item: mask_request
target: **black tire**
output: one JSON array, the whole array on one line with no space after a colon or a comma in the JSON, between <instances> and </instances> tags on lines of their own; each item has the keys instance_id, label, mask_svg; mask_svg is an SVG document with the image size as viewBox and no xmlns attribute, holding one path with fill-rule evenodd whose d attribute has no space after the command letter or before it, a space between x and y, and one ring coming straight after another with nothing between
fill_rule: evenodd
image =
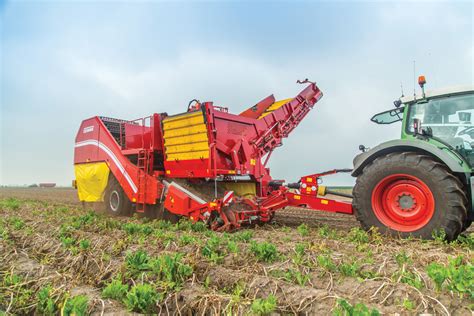
<instances>
[{"instance_id":1,"label":"black tire","mask_svg":"<svg viewBox=\"0 0 474 316\"><path fill-rule=\"evenodd\" d=\"M354 190L353 206L355 214L363 229L368 230L372 227L376 227L381 233L399 236L404 238L411 236L426 239L433 239L433 232L444 230L447 240L453 240L461 233L467 216L466 206L467 200L462 183L449 170L445 165L428 156L412 152L392 153L377 158L370 164L366 166L357 178ZM434 209L430 218L426 223L421 223L422 227L412 226L414 230L410 231L403 231L407 226L397 229L397 224L387 227L378 216L372 202L373 191L381 185L382 181L388 177L398 177L398 175L408 175L422 181L426 186L434 199ZM402 207L416 207L417 200L413 199L407 206L401 206L404 195L397 195L397 207L404 211L410 210ZM380 215L380 206L378 210Z\"/></svg>"},{"instance_id":2,"label":"black tire","mask_svg":"<svg viewBox=\"0 0 474 316\"><path fill-rule=\"evenodd\" d=\"M472 220L470 219L466 219L466 221L464 223L462 230L462 232L466 231L471 225L472 224Z\"/></svg>"},{"instance_id":3,"label":"black tire","mask_svg":"<svg viewBox=\"0 0 474 316\"><path fill-rule=\"evenodd\" d=\"M109 214L116 216L130 216L132 213L132 204L119 184L113 177L110 177L104 196L104 200L105 208Z\"/></svg>"}]
</instances>

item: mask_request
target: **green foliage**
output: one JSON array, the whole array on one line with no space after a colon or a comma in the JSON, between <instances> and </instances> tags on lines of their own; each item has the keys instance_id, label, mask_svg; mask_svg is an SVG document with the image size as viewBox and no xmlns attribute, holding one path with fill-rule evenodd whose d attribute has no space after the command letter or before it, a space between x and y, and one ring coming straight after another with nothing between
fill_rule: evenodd
<instances>
[{"instance_id":1,"label":"green foliage","mask_svg":"<svg viewBox=\"0 0 474 316\"><path fill-rule=\"evenodd\" d=\"M66 248L70 248L75 245L76 241L76 239L72 237L60 237L60 240L64 247Z\"/></svg>"},{"instance_id":2,"label":"green foliage","mask_svg":"<svg viewBox=\"0 0 474 316\"><path fill-rule=\"evenodd\" d=\"M195 232L203 232L207 230L207 227L205 223L203 222L199 221L194 223L191 225L191 230Z\"/></svg>"},{"instance_id":3,"label":"green foliage","mask_svg":"<svg viewBox=\"0 0 474 316\"><path fill-rule=\"evenodd\" d=\"M72 226L71 226L66 223L62 223L64 224L61 224L58 236L59 238L64 237L71 237L73 233L74 230Z\"/></svg>"},{"instance_id":4,"label":"green foliage","mask_svg":"<svg viewBox=\"0 0 474 316\"><path fill-rule=\"evenodd\" d=\"M424 287L424 283L422 278L417 274L413 272L406 270L404 266L403 266L401 270L396 272L393 277L400 282L403 283L410 285L418 289L420 289Z\"/></svg>"},{"instance_id":5,"label":"green foliage","mask_svg":"<svg viewBox=\"0 0 474 316\"><path fill-rule=\"evenodd\" d=\"M0 239L7 240L9 237L8 229L7 228L1 220L0 223Z\"/></svg>"},{"instance_id":6,"label":"green foliage","mask_svg":"<svg viewBox=\"0 0 474 316\"><path fill-rule=\"evenodd\" d=\"M57 308L53 299L50 294L52 289L50 285L43 287L38 291L37 296L37 312L44 315L55 315L56 313Z\"/></svg>"},{"instance_id":7,"label":"green foliage","mask_svg":"<svg viewBox=\"0 0 474 316\"><path fill-rule=\"evenodd\" d=\"M285 278L286 280L297 284L301 286L305 286L310 280L310 276L297 270L289 269L285 274Z\"/></svg>"},{"instance_id":8,"label":"green foliage","mask_svg":"<svg viewBox=\"0 0 474 316\"><path fill-rule=\"evenodd\" d=\"M125 265L128 272L133 276L135 276L141 273L141 272L149 269L149 263L150 259L146 251L142 250L138 250L135 252L131 253L131 252L126 255L125 261Z\"/></svg>"},{"instance_id":9,"label":"green foliage","mask_svg":"<svg viewBox=\"0 0 474 316\"><path fill-rule=\"evenodd\" d=\"M90 241L86 239L81 239L83 240L80 240L79 244L79 248L84 251L90 248L91 243Z\"/></svg>"},{"instance_id":10,"label":"green foliage","mask_svg":"<svg viewBox=\"0 0 474 316\"><path fill-rule=\"evenodd\" d=\"M279 255L276 247L274 244L266 242L258 243L254 241L251 242L250 250L254 255L257 259L258 261L267 262L271 262L275 261L278 257Z\"/></svg>"},{"instance_id":11,"label":"green foliage","mask_svg":"<svg viewBox=\"0 0 474 316\"><path fill-rule=\"evenodd\" d=\"M242 230L244 231L240 231L233 234L232 237L234 241L238 241L247 243L248 242L253 238L254 232L250 230Z\"/></svg>"},{"instance_id":12,"label":"green foliage","mask_svg":"<svg viewBox=\"0 0 474 316\"><path fill-rule=\"evenodd\" d=\"M432 235L432 237L436 242L441 243L445 243L447 235L444 229L440 229L438 230L433 230Z\"/></svg>"},{"instance_id":13,"label":"green foliage","mask_svg":"<svg viewBox=\"0 0 474 316\"><path fill-rule=\"evenodd\" d=\"M351 229L347 237L349 241L356 242L354 243L364 244L369 242L370 241L369 234L365 231L358 227L355 227Z\"/></svg>"},{"instance_id":14,"label":"green foliage","mask_svg":"<svg viewBox=\"0 0 474 316\"><path fill-rule=\"evenodd\" d=\"M153 313L155 309L157 301L162 299L161 295L149 284L138 284L133 286L129 292L128 292L124 301L125 304L130 311L149 314Z\"/></svg>"},{"instance_id":15,"label":"green foliage","mask_svg":"<svg viewBox=\"0 0 474 316\"><path fill-rule=\"evenodd\" d=\"M163 244L167 245L168 244L176 239L176 235L174 232L166 230L160 229L155 229L154 234L153 232L154 237L155 237L163 242Z\"/></svg>"},{"instance_id":16,"label":"green foliage","mask_svg":"<svg viewBox=\"0 0 474 316\"><path fill-rule=\"evenodd\" d=\"M154 229L150 225L131 222L123 224L122 229L130 235L137 234L149 235L154 232L153 231Z\"/></svg>"},{"instance_id":17,"label":"green foliage","mask_svg":"<svg viewBox=\"0 0 474 316\"><path fill-rule=\"evenodd\" d=\"M349 263L345 262L342 263L338 265L338 269L341 274L345 276L353 277L357 277L359 275L360 271L360 265L356 262Z\"/></svg>"},{"instance_id":18,"label":"green foliage","mask_svg":"<svg viewBox=\"0 0 474 316\"><path fill-rule=\"evenodd\" d=\"M152 260L149 265L152 272L156 275L158 280L162 282L162 284L165 288L174 289L179 288L184 282L187 279L192 275L193 271L192 267L182 262L183 254L175 253L174 255L170 255L166 254L158 257Z\"/></svg>"},{"instance_id":19,"label":"green foliage","mask_svg":"<svg viewBox=\"0 0 474 316\"><path fill-rule=\"evenodd\" d=\"M78 229L87 225L93 223L97 216L96 212L90 211L86 214L81 216L79 216L72 218L72 221L71 226L75 228L76 229Z\"/></svg>"},{"instance_id":20,"label":"green foliage","mask_svg":"<svg viewBox=\"0 0 474 316\"><path fill-rule=\"evenodd\" d=\"M274 270L270 271L270 275L277 278L283 278L285 281L297 284L301 286L303 286L307 284L310 280L310 276L307 274L295 269L282 270L276 269L278 270Z\"/></svg>"},{"instance_id":21,"label":"green foliage","mask_svg":"<svg viewBox=\"0 0 474 316\"><path fill-rule=\"evenodd\" d=\"M22 277L19 275L12 273L10 274L8 274L3 277L3 282L2 282L5 287L9 287L12 286L17 285L22 281Z\"/></svg>"},{"instance_id":22,"label":"green foliage","mask_svg":"<svg viewBox=\"0 0 474 316\"><path fill-rule=\"evenodd\" d=\"M119 221L115 219L111 218L106 218L102 221L101 221L98 223L99 227L111 230L115 229L119 229L122 227L122 223Z\"/></svg>"},{"instance_id":23,"label":"green foliage","mask_svg":"<svg viewBox=\"0 0 474 316\"><path fill-rule=\"evenodd\" d=\"M183 231L187 231L191 230L193 223L191 220L185 217L182 217L175 225L174 230Z\"/></svg>"},{"instance_id":24,"label":"green foliage","mask_svg":"<svg viewBox=\"0 0 474 316\"><path fill-rule=\"evenodd\" d=\"M411 310L415 309L416 305L415 302L407 298L406 297L403 301L402 306L407 310Z\"/></svg>"},{"instance_id":25,"label":"green foliage","mask_svg":"<svg viewBox=\"0 0 474 316\"><path fill-rule=\"evenodd\" d=\"M127 292L129 288L128 284L123 284L121 278L121 276L118 276L118 277L114 279L104 288L102 292L102 296L105 298L116 299L114 300L122 301L126 296Z\"/></svg>"},{"instance_id":26,"label":"green foliage","mask_svg":"<svg viewBox=\"0 0 474 316\"><path fill-rule=\"evenodd\" d=\"M474 250L474 233L471 233L467 235L459 235L456 241L454 242L462 246L465 246L472 250Z\"/></svg>"},{"instance_id":27,"label":"green foliage","mask_svg":"<svg viewBox=\"0 0 474 316\"><path fill-rule=\"evenodd\" d=\"M178 241L178 244L181 246L183 246L191 244L195 244L197 242L197 238L191 235L187 234L183 234Z\"/></svg>"},{"instance_id":28,"label":"green foliage","mask_svg":"<svg viewBox=\"0 0 474 316\"><path fill-rule=\"evenodd\" d=\"M454 259L450 259L448 265L443 265L436 263L431 263L427 268L427 274L432 279L436 286L438 291L440 291L445 288L450 291L456 292L462 295L467 294L471 299L474 298L474 266L470 263L464 264L462 255Z\"/></svg>"},{"instance_id":29,"label":"green foliage","mask_svg":"<svg viewBox=\"0 0 474 316\"><path fill-rule=\"evenodd\" d=\"M212 235L206 242L201 252L203 256L210 258L213 262L217 263L221 262L224 256L221 251L220 248L221 242L221 238L216 235Z\"/></svg>"},{"instance_id":30,"label":"green foliage","mask_svg":"<svg viewBox=\"0 0 474 316\"><path fill-rule=\"evenodd\" d=\"M302 243L297 243L294 250L295 254L292 257L293 262L296 264L303 264L306 262L305 257L306 248L307 248L306 244Z\"/></svg>"},{"instance_id":31,"label":"green foliage","mask_svg":"<svg viewBox=\"0 0 474 316\"><path fill-rule=\"evenodd\" d=\"M305 237L303 236L308 236L309 234L309 229L308 225L307 225L303 223L304 224L299 225L297 228L298 233L302 236Z\"/></svg>"},{"instance_id":32,"label":"green foliage","mask_svg":"<svg viewBox=\"0 0 474 316\"><path fill-rule=\"evenodd\" d=\"M159 220L154 222L156 228L163 230L169 230L174 226L171 222L164 220Z\"/></svg>"},{"instance_id":33,"label":"green foliage","mask_svg":"<svg viewBox=\"0 0 474 316\"><path fill-rule=\"evenodd\" d=\"M400 267L404 265L412 262L410 257L408 256L404 250L402 250L394 256L395 258L395 260Z\"/></svg>"},{"instance_id":34,"label":"green foliage","mask_svg":"<svg viewBox=\"0 0 474 316\"><path fill-rule=\"evenodd\" d=\"M369 310L367 306L362 303L358 303L353 306L350 303L343 299L338 299L336 308L333 313L334 316L379 316L380 312L376 309Z\"/></svg>"},{"instance_id":35,"label":"green foliage","mask_svg":"<svg viewBox=\"0 0 474 316\"><path fill-rule=\"evenodd\" d=\"M87 296L83 295L80 295L67 299L64 305L63 312L64 315L72 315L79 316L86 315L87 313L88 304L88 300Z\"/></svg>"},{"instance_id":36,"label":"green foliage","mask_svg":"<svg viewBox=\"0 0 474 316\"><path fill-rule=\"evenodd\" d=\"M337 230L331 228L327 225L325 223L323 226L319 227L318 231L318 235L322 237L327 237L333 239L337 239L338 237L338 235Z\"/></svg>"},{"instance_id":37,"label":"green foliage","mask_svg":"<svg viewBox=\"0 0 474 316\"><path fill-rule=\"evenodd\" d=\"M21 218L17 217L14 217L10 218L10 223L16 231L17 230L21 230L25 225L24 221Z\"/></svg>"},{"instance_id":38,"label":"green foliage","mask_svg":"<svg viewBox=\"0 0 474 316\"><path fill-rule=\"evenodd\" d=\"M327 255L320 254L322 255L318 255L317 258L318 265L328 271L334 271L336 270L336 266L332 259L329 255L325 254Z\"/></svg>"},{"instance_id":39,"label":"green foliage","mask_svg":"<svg viewBox=\"0 0 474 316\"><path fill-rule=\"evenodd\" d=\"M6 199L0 200L0 208L5 209L12 210L10 211L15 211L19 209L21 205L21 202L18 200L14 198L10 198Z\"/></svg>"},{"instance_id":40,"label":"green foliage","mask_svg":"<svg viewBox=\"0 0 474 316\"><path fill-rule=\"evenodd\" d=\"M277 305L277 301L275 296L271 294L265 299L256 299L252 302L251 309L254 314L259 315L266 315L272 313L275 309Z\"/></svg>"},{"instance_id":41,"label":"green foliage","mask_svg":"<svg viewBox=\"0 0 474 316\"><path fill-rule=\"evenodd\" d=\"M227 244L227 250L231 253L238 253L240 250L237 243L235 241L231 240L229 240Z\"/></svg>"}]
</instances>

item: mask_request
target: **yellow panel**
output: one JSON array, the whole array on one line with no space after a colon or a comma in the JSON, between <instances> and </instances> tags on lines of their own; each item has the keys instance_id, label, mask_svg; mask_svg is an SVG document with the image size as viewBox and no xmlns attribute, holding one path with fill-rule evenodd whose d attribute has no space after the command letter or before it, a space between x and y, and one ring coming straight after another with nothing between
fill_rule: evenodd
<instances>
[{"instance_id":1,"label":"yellow panel","mask_svg":"<svg viewBox=\"0 0 474 316\"><path fill-rule=\"evenodd\" d=\"M208 140L207 133L198 133L200 134L195 134L183 136L175 137L169 137L165 138L165 145L176 145L194 143L203 142L207 142Z\"/></svg>"},{"instance_id":2,"label":"yellow panel","mask_svg":"<svg viewBox=\"0 0 474 316\"><path fill-rule=\"evenodd\" d=\"M103 193L107 185L110 170L108 166L105 162L99 162L95 163L77 164L74 166L79 199L81 201L90 202L103 201Z\"/></svg>"},{"instance_id":3,"label":"yellow panel","mask_svg":"<svg viewBox=\"0 0 474 316\"><path fill-rule=\"evenodd\" d=\"M274 103L269 107L265 111L259 118L260 119L266 116L272 112L278 109L284 105L285 104L292 100L292 98L288 98L290 99L286 99L278 101L277 101Z\"/></svg>"},{"instance_id":4,"label":"yellow panel","mask_svg":"<svg viewBox=\"0 0 474 316\"><path fill-rule=\"evenodd\" d=\"M204 142L194 143L188 144L174 145L170 146L166 146L166 153L170 154L177 153L182 153L200 151L204 151L209 150L209 146L207 140Z\"/></svg>"},{"instance_id":5,"label":"yellow panel","mask_svg":"<svg viewBox=\"0 0 474 316\"><path fill-rule=\"evenodd\" d=\"M197 112L186 113L177 116L169 117L163 120L163 134L166 156L166 161L180 160L205 159L209 157L209 148L207 132L207 127L204 121L204 116L203 112L199 111Z\"/></svg>"},{"instance_id":6,"label":"yellow panel","mask_svg":"<svg viewBox=\"0 0 474 316\"><path fill-rule=\"evenodd\" d=\"M183 119L176 121L174 121L168 122L164 120L163 123L163 128L164 130L168 130L178 128L191 126L201 124L204 122L203 116L198 117L194 117Z\"/></svg>"},{"instance_id":7,"label":"yellow panel","mask_svg":"<svg viewBox=\"0 0 474 316\"><path fill-rule=\"evenodd\" d=\"M207 151L200 151L184 153L168 154L167 155L167 161L182 160L186 160L203 159L207 159L209 156L209 150L205 150Z\"/></svg>"},{"instance_id":8,"label":"yellow panel","mask_svg":"<svg viewBox=\"0 0 474 316\"><path fill-rule=\"evenodd\" d=\"M193 117L201 116L202 118L203 112L201 111L197 111L195 112L188 112L180 114L167 117L162 121L167 122L169 122L176 121Z\"/></svg>"},{"instance_id":9,"label":"yellow panel","mask_svg":"<svg viewBox=\"0 0 474 316\"><path fill-rule=\"evenodd\" d=\"M166 139L172 137L177 137L181 136L198 134L203 133L207 135L207 129L205 124L199 124L201 125L196 125L189 127L185 127L177 129L173 129L169 130L164 129L164 138Z\"/></svg>"},{"instance_id":10,"label":"yellow panel","mask_svg":"<svg viewBox=\"0 0 474 316\"><path fill-rule=\"evenodd\" d=\"M224 185L225 189L229 191L234 191L235 195L242 197L251 197L256 195L256 185L255 183L247 182L225 182Z\"/></svg>"}]
</instances>

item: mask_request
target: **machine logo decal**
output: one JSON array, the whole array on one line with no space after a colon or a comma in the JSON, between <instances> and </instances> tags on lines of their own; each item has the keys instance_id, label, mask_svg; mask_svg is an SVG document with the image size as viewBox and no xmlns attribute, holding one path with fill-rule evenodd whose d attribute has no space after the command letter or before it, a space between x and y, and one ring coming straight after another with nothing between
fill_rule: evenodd
<instances>
[{"instance_id":1,"label":"machine logo decal","mask_svg":"<svg viewBox=\"0 0 474 316\"><path fill-rule=\"evenodd\" d=\"M96 140L87 140L76 143L75 146L76 148L85 146L89 145L96 146L103 150L112 160L120 171L123 174L127 181L130 185L134 193L137 193L137 188L133 181L130 177L128 173L115 155L107 146L100 142Z\"/></svg>"},{"instance_id":2,"label":"machine logo decal","mask_svg":"<svg viewBox=\"0 0 474 316\"><path fill-rule=\"evenodd\" d=\"M93 132L94 128L94 126L88 126L83 128L83 132L84 134L86 133Z\"/></svg>"}]
</instances>

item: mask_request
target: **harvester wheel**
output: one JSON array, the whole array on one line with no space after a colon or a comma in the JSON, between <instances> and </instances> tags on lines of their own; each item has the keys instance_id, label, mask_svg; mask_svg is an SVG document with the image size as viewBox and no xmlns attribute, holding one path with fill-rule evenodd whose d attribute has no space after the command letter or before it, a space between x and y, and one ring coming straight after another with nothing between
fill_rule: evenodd
<instances>
[{"instance_id":1,"label":"harvester wheel","mask_svg":"<svg viewBox=\"0 0 474 316\"><path fill-rule=\"evenodd\" d=\"M441 163L428 156L410 152L403 153L391 153L375 159L371 164L367 165L357 179L354 189L353 207L357 218L366 231L375 226L382 233L405 237L412 236L427 239L433 238L433 233L443 230L448 241L456 238L462 230L467 214L466 206L467 200L462 183Z\"/></svg>"},{"instance_id":2,"label":"harvester wheel","mask_svg":"<svg viewBox=\"0 0 474 316\"><path fill-rule=\"evenodd\" d=\"M104 196L104 202L107 212L113 215L118 216L130 216L132 209L132 204L119 184L114 178L110 178Z\"/></svg>"}]
</instances>

